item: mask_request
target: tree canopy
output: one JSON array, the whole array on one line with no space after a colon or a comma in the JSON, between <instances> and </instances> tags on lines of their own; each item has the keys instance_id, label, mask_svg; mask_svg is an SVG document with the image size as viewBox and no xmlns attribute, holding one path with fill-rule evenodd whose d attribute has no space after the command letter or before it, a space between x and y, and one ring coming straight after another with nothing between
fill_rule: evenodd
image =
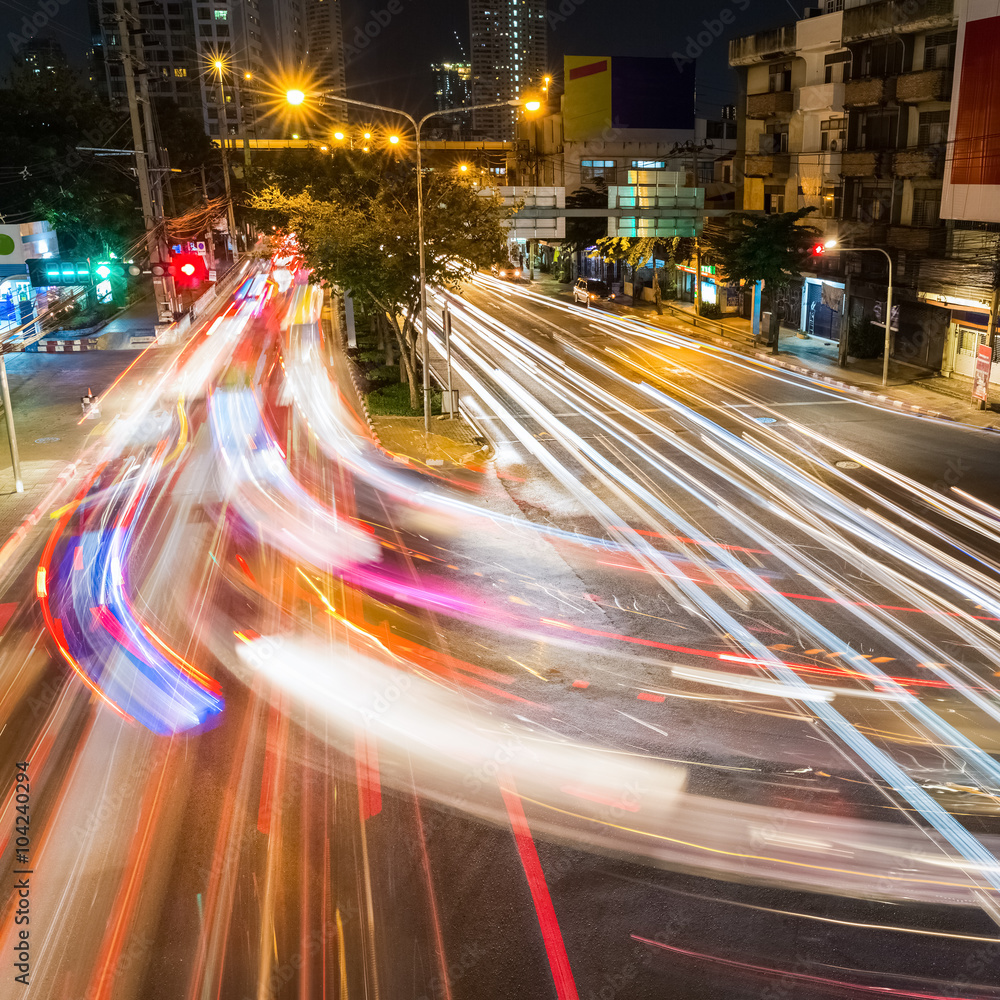
<instances>
[{"instance_id":1,"label":"tree canopy","mask_svg":"<svg viewBox=\"0 0 1000 1000\"><path fill-rule=\"evenodd\" d=\"M815 208L809 207L793 212L762 215L735 213L727 218L723 224L706 228L702 238L702 246L721 267L730 281L764 282L771 289L784 286L800 275L800 270L819 234L814 227L800 224Z\"/></svg>"},{"instance_id":2,"label":"tree canopy","mask_svg":"<svg viewBox=\"0 0 1000 1000\"><path fill-rule=\"evenodd\" d=\"M416 352L416 322L419 305L419 250L415 175L407 165L391 158L381 163L366 155L363 160L348 151L323 160L334 163L312 174L309 189L294 194L288 190L295 182L275 168L271 183L252 198L252 207L273 225L294 233L315 279L326 281L373 305L385 317L396 335L411 389L411 404L416 406L417 363ZM506 221L511 212L496 195L481 193L464 179L429 172L424 183L424 226L427 287L456 290L478 270L506 257Z\"/></svg>"}]
</instances>

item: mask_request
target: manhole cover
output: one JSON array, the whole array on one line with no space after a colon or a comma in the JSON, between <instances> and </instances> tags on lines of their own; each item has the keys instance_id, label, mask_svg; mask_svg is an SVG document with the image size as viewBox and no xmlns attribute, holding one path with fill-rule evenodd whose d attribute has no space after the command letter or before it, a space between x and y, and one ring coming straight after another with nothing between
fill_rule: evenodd
<instances>
[{"instance_id":1,"label":"manhole cover","mask_svg":"<svg viewBox=\"0 0 1000 1000\"><path fill-rule=\"evenodd\" d=\"M844 460L842 461L838 461L834 464L839 468L849 470L857 469L860 468L860 464L852 461Z\"/></svg>"},{"instance_id":2,"label":"manhole cover","mask_svg":"<svg viewBox=\"0 0 1000 1000\"><path fill-rule=\"evenodd\" d=\"M776 422L776 418L771 417L767 416L763 416L754 418L755 421L762 424L771 424Z\"/></svg>"},{"instance_id":3,"label":"manhole cover","mask_svg":"<svg viewBox=\"0 0 1000 1000\"><path fill-rule=\"evenodd\" d=\"M43 437L38 439L35 439L35 443L40 444L54 443L60 441L60 437Z\"/></svg>"}]
</instances>

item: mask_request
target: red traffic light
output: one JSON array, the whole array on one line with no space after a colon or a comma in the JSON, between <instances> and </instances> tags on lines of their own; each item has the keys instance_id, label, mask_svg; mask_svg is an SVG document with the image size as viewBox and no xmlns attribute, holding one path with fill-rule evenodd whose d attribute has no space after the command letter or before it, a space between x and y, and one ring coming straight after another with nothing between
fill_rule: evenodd
<instances>
[{"instance_id":1,"label":"red traffic light","mask_svg":"<svg viewBox=\"0 0 1000 1000\"><path fill-rule=\"evenodd\" d=\"M811 250L811 255L815 256L819 256L825 254L826 250L826 246L821 243L813 246Z\"/></svg>"},{"instance_id":2,"label":"red traffic light","mask_svg":"<svg viewBox=\"0 0 1000 1000\"><path fill-rule=\"evenodd\" d=\"M208 279L208 271L203 255L196 253L174 253L171 258L171 272L178 287L191 289L196 288L204 281Z\"/></svg>"}]
</instances>

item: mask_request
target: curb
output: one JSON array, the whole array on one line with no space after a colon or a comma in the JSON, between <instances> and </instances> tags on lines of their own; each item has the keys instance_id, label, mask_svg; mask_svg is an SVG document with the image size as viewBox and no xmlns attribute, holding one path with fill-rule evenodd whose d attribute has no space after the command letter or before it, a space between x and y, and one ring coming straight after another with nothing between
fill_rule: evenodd
<instances>
[{"instance_id":1,"label":"curb","mask_svg":"<svg viewBox=\"0 0 1000 1000\"><path fill-rule=\"evenodd\" d=\"M854 392L876 402L883 408L925 416L954 423L965 423L961 419L929 408L907 403L887 395L863 388L855 384L836 379L814 370L786 362L775 356L764 352L756 351L754 356L769 363L825 383ZM967 424L978 429L999 432L1000 428L992 425L980 427L974 424Z\"/></svg>"},{"instance_id":2,"label":"curb","mask_svg":"<svg viewBox=\"0 0 1000 1000\"><path fill-rule=\"evenodd\" d=\"M70 340L56 339L42 339L24 348L24 353L49 353L82 352L94 350L99 350L99 338L94 337Z\"/></svg>"}]
</instances>

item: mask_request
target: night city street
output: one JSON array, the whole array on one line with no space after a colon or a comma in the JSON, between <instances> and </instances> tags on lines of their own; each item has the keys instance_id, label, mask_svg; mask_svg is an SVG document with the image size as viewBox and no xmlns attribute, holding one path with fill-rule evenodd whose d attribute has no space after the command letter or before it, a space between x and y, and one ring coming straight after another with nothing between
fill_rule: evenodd
<instances>
[{"instance_id":1,"label":"night city street","mask_svg":"<svg viewBox=\"0 0 1000 1000\"><path fill-rule=\"evenodd\" d=\"M867 997L1000 1000L1000 427L996 333L1000 293L1000 0L829 0L814 9L771 0L693 12L669 3L630 23L602 0L427 0L428 18L398 0L371 11L345 0L216 0L211 4L92 0L88 5L9 5L0 137L0 757L7 777L0 785L0 997L46 1000L850 1000Z\"/></svg>"}]
</instances>

